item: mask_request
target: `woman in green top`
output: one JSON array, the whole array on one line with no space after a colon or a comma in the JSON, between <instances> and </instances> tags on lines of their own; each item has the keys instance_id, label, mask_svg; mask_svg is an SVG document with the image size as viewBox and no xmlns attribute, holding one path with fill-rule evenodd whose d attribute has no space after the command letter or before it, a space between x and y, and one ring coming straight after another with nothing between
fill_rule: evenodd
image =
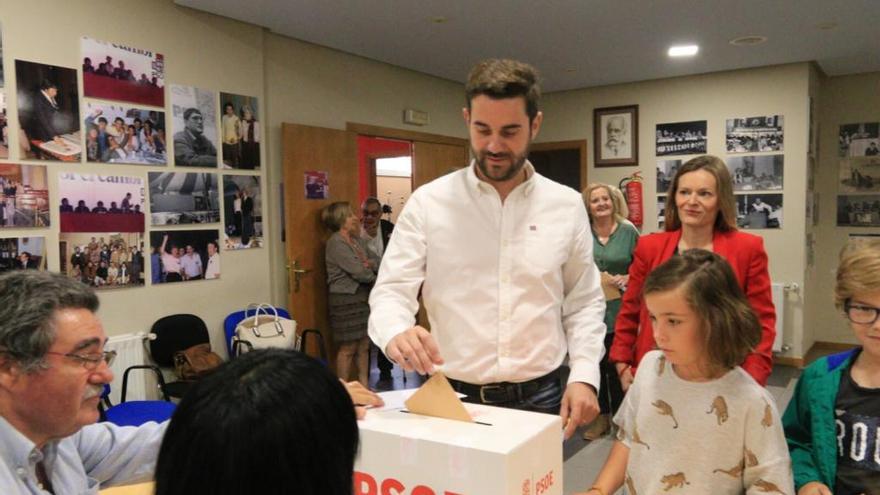
<instances>
[{"instance_id":1,"label":"woman in green top","mask_svg":"<svg viewBox=\"0 0 880 495\"><path fill-rule=\"evenodd\" d=\"M592 183L582 193L588 212L594 241L593 256L602 277L602 284L606 299L605 323L607 328L605 344L606 349L610 348L614 333L614 323L621 305L621 294L626 288L628 277L628 270L633 258L633 254L639 235L638 230L626 219L627 209L622 193L614 186L598 183ZM600 394L599 401L601 413L584 433L584 439L593 440L605 434L610 429L610 420L622 401L623 393L617 372L613 363L609 363L607 353L600 364L601 374Z\"/></svg>"}]
</instances>

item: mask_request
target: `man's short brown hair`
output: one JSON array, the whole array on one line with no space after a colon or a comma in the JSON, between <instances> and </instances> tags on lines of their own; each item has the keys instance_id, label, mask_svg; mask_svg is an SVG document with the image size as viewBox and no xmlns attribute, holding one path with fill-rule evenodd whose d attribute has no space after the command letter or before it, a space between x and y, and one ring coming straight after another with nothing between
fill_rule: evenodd
<instances>
[{"instance_id":1,"label":"man's short brown hair","mask_svg":"<svg viewBox=\"0 0 880 495\"><path fill-rule=\"evenodd\" d=\"M526 104L526 111L530 122L535 118L538 112L538 101L540 97L539 76L537 70L530 65L518 61L507 59L487 59L477 64L470 72L466 86L467 109L471 110L471 102L474 97L481 95L485 95L493 99L506 99L520 96L524 97Z\"/></svg>"}]
</instances>

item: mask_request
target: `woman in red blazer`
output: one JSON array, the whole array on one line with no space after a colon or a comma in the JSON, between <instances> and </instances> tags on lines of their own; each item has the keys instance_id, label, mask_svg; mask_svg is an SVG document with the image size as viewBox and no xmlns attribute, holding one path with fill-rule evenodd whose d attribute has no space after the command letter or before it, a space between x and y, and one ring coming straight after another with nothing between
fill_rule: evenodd
<instances>
[{"instance_id":1,"label":"woman in red blazer","mask_svg":"<svg viewBox=\"0 0 880 495\"><path fill-rule=\"evenodd\" d=\"M776 316L772 298L767 256L761 237L738 231L736 227L736 204L730 175L723 161L711 155L704 155L690 160L682 165L674 176L666 201L665 220L665 232L647 235L640 238L634 252L634 258L629 270L629 281L615 325L615 336L609 354L610 361L615 362L623 387L627 389L644 354L656 347L649 315L641 294L644 280L652 270L675 254L694 247L711 250L725 258L730 264L761 323L763 339L741 366L759 383L764 386L772 369L772 345L774 341Z\"/></svg>"}]
</instances>

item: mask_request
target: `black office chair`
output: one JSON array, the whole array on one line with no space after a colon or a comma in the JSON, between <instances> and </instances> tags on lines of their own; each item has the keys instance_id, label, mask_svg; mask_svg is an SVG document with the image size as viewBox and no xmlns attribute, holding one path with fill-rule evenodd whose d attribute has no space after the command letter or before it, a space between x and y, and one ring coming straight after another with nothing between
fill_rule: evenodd
<instances>
[{"instance_id":1,"label":"black office chair","mask_svg":"<svg viewBox=\"0 0 880 495\"><path fill-rule=\"evenodd\" d=\"M150 340L150 352L153 360L161 367L174 368L174 356L176 352L184 350L195 345L210 342L208 331L206 325L202 319L195 315L189 314L176 314L161 318L155 322L151 328L151 332L155 337ZM179 380L165 384L165 390L170 397L181 398L193 382Z\"/></svg>"}]
</instances>

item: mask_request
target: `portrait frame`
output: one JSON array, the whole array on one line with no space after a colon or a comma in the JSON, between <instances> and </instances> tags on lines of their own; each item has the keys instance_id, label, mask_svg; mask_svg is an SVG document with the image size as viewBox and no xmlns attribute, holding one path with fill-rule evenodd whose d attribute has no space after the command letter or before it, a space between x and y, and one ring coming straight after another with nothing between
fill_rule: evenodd
<instances>
[{"instance_id":1,"label":"portrait frame","mask_svg":"<svg viewBox=\"0 0 880 495\"><path fill-rule=\"evenodd\" d=\"M624 106L598 108L594 109L593 125L594 131L594 166L599 167L633 166L638 164L638 105L628 105ZM605 146L607 138L607 126L610 120L619 117L624 119L629 138L624 144L624 148L628 148L628 152L621 152L619 157L612 156L610 149Z\"/></svg>"}]
</instances>

